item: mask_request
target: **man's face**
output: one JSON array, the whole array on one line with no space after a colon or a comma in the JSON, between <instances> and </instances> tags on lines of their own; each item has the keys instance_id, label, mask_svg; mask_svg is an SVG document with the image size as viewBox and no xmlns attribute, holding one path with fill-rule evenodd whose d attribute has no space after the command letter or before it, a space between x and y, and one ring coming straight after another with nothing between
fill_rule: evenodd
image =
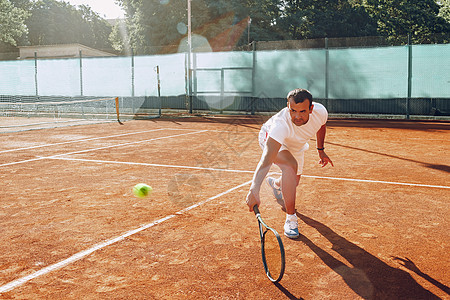
<instances>
[{"instance_id":1,"label":"man's face","mask_svg":"<svg viewBox=\"0 0 450 300\"><path fill-rule=\"evenodd\" d=\"M311 114L313 109L313 105L309 106L310 101L306 100L300 103L296 103L293 99L294 98L289 98L287 106L288 106L292 122L297 126L300 126L305 124L308 122L310 114Z\"/></svg>"}]
</instances>

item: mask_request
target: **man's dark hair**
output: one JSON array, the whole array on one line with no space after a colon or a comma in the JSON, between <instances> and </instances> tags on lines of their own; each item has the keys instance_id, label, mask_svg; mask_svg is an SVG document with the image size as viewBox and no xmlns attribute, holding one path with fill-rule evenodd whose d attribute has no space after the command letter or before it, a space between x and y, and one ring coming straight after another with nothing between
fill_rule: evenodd
<instances>
[{"instance_id":1,"label":"man's dark hair","mask_svg":"<svg viewBox=\"0 0 450 300\"><path fill-rule=\"evenodd\" d=\"M297 89L295 89L289 92L287 96L287 100L291 99L289 98L293 98L293 99L296 104L304 102L305 100L309 100L309 106L311 107L313 99L311 94L308 90L299 88Z\"/></svg>"}]
</instances>

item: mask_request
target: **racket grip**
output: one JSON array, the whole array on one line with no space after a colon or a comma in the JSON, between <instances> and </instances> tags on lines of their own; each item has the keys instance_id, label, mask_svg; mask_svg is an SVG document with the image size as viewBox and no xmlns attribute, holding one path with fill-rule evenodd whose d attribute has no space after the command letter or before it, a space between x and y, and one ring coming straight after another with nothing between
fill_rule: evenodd
<instances>
[{"instance_id":1,"label":"racket grip","mask_svg":"<svg viewBox=\"0 0 450 300\"><path fill-rule=\"evenodd\" d=\"M259 208L258 205L254 205L256 206L253 206L253 210L255 214L256 216L256 214L260 214Z\"/></svg>"}]
</instances>

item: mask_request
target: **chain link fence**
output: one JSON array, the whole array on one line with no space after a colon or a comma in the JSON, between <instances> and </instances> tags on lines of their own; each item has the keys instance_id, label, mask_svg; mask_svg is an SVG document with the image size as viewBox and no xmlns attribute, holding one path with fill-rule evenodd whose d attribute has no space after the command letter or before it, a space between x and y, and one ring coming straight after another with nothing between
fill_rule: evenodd
<instances>
[{"instance_id":1,"label":"chain link fence","mask_svg":"<svg viewBox=\"0 0 450 300\"><path fill-rule=\"evenodd\" d=\"M450 45L403 45L395 46L383 45L382 39L378 38L371 42L379 46L363 47L337 47L336 45L349 45L354 40L329 41L322 39L303 42L304 48L293 42L274 45L253 44L252 50L246 51L192 53L191 60L186 53L141 56L83 57L64 59L39 59L37 54L35 60L0 61L0 101L39 101L43 97L81 97L85 98L108 97L136 98L140 106L135 110L160 109L167 112L244 113L252 114L278 111L286 105L285 95L291 90L300 87L310 89L316 101L326 104L330 113L366 116L386 115L406 117L417 116L450 116Z\"/></svg>"}]
</instances>

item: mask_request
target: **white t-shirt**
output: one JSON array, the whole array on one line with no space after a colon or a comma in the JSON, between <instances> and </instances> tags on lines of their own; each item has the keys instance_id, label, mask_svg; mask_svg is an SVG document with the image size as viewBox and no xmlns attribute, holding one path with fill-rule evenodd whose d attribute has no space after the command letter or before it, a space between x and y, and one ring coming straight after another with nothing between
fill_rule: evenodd
<instances>
[{"instance_id":1,"label":"white t-shirt","mask_svg":"<svg viewBox=\"0 0 450 300\"><path fill-rule=\"evenodd\" d=\"M269 136L281 144L283 149L284 147L292 153L296 153L304 151L309 148L308 142L327 121L328 117L328 113L325 107L319 103L313 102L313 110L307 123L303 125L299 126L296 125L292 122L288 106L270 118L267 122L263 124L261 131L267 132Z\"/></svg>"}]
</instances>

